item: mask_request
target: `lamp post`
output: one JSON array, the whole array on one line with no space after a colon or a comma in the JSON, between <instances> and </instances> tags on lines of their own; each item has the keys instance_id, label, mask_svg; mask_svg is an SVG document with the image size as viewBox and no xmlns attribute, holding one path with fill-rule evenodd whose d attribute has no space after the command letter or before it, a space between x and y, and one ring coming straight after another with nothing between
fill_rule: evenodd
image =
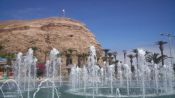
<instances>
[{"instance_id":1,"label":"lamp post","mask_svg":"<svg viewBox=\"0 0 175 98\"><path fill-rule=\"evenodd\" d=\"M172 45L171 47L172 38L175 37L172 33L162 33L159 35L168 37L169 48L170 52L169 50L170 54L171 60L171 65L173 65L173 61L172 52Z\"/></svg>"}]
</instances>

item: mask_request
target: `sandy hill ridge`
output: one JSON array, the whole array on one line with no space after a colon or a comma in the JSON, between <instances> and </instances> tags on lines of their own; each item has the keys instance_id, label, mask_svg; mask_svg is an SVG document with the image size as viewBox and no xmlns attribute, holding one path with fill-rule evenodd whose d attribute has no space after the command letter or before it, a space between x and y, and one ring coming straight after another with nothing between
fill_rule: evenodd
<instances>
[{"instance_id":1,"label":"sandy hill ridge","mask_svg":"<svg viewBox=\"0 0 175 98\"><path fill-rule=\"evenodd\" d=\"M62 52L68 49L75 49L79 53L87 52L90 45L94 45L96 47L99 54L102 52L100 43L98 43L95 37L91 31L82 23L76 20L75 20L68 18L55 17L51 17L51 18L38 19L30 20L19 20L1 21L0 24L0 44L4 47L2 51L8 53L13 52L17 52L21 51L22 52L26 52L28 48L33 47L37 47L37 50L35 54L36 54L38 59L42 62L44 61L45 55L46 52L51 50L53 47L58 49Z\"/></svg>"}]
</instances>

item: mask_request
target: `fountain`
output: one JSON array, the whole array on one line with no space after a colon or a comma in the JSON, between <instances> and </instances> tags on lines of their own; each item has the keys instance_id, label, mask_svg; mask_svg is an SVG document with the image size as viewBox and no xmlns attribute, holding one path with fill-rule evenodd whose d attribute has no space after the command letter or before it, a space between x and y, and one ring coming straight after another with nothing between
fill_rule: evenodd
<instances>
[{"instance_id":1,"label":"fountain","mask_svg":"<svg viewBox=\"0 0 175 98\"><path fill-rule=\"evenodd\" d=\"M36 98L36 94L39 92L42 87L41 87L45 82L49 82L52 83L52 98L55 98L55 95L54 94L56 93L57 98L59 98L58 90L57 89L53 80L52 82L50 79L46 79L42 81L41 81L37 88L38 89L34 92L33 97L34 98ZM47 85L48 87L48 84Z\"/></svg>"},{"instance_id":2,"label":"fountain","mask_svg":"<svg viewBox=\"0 0 175 98\"><path fill-rule=\"evenodd\" d=\"M23 96L20 88L17 82L13 79L8 79L10 80L7 80L4 82L3 83L0 87L0 89L2 93L3 97L5 97L5 94L3 93L5 93L3 89L7 88L5 89L8 89L10 92L10 90L13 91L10 93L8 93L8 97L14 97L15 95L13 94L16 93L17 93L17 96L21 96L19 97L23 98ZM13 90L16 89L18 90ZM11 93L13 92L14 92L15 93ZM7 87L6 88L6 86L7 86ZM4 87L5 88L3 88L3 87Z\"/></svg>"},{"instance_id":3,"label":"fountain","mask_svg":"<svg viewBox=\"0 0 175 98\"><path fill-rule=\"evenodd\" d=\"M74 87L68 90L68 92L74 95L83 96L88 96L94 98L102 98L100 97L106 98L110 97L117 98L122 98L120 97L129 98L139 98L160 97L164 97L169 96L167 97L173 98L175 94L174 87L175 86L173 83L175 82L173 76L173 70L170 65L165 65L161 67L155 64L150 64L146 63L145 58L145 54L146 52L142 49L137 49L138 53L138 67L135 67L138 73L139 74L134 74L136 73L132 72L130 66L129 67L126 63L121 65L120 61L117 65L117 76L115 73L115 64L109 65L108 62L105 62L105 65L108 65L100 68L96 63L96 55L94 46L89 47L89 51L88 64L81 69L83 70L80 71L82 75L77 76L80 80L79 82L83 85L79 86L75 84L78 82L72 82L71 87ZM71 81L78 78L73 75L77 75L74 70L72 67L72 74L70 77L70 81Z\"/></svg>"},{"instance_id":4,"label":"fountain","mask_svg":"<svg viewBox=\"0 0 175 98\"><path fill-rule=\"evenodd\" d=\"M13 65L14 79L9 79L0 81L0 98L110 98L162 98L174 98L175 94L174 73L171 64L167 63L166 65L162 66L153 63L147 63L145 60L145 51L142 49L138 49L138 63L139 67L135 66L135 72L132 72L130 67L126 62L122 63L119 62L114 64L109 65L108 61L104 62L104 66L98 66L97 61L96 51L94 46L89 46L89 55L87 60L87 64L81 68L76 65L73 65L69 76L69 80L63 80L62 72L61 59L59 56L59 52L57 49L53 48L50 52L49 58L46 62L45 67L45 74L42 79L38 79L36 75L37 71L37 66L36 68L37 60L33 55L33 50L29 49L27 53L24 56L20 51L17 55L15 64ZM115 69L117 65L117 71Z\"/></svg>"},{"instance_id":5,"label":"fountain","mask_svg":"<svg viewBox=\"0 0 175 98\"><path fill-rule=\"evenodd\" d=\"M1 83L0 90L1 90L0 97L5 98L11 96L10 98L35 98L36 94L40 91L40 89L46 88L51 89L52 93L52 98L59 98L58 91L56 87L55 83L59 81L60 85L58 86L61 86L62 81L62 77L60 73L59 75L59 79L56 78L58 78L57 74L58 72L61 73L61 65L60 58L58 58L59 51L54 48L51 50L50 55L50 59L47 61L46 66L46 76L44 77L45 79L41 81L37 80L36 75L37 68L36 67L37 60L36 57L33 56L33 50L30 48L26 54L27 55L24 55L20 52L18 53L16 57L16 61L14 65L13 64L14 79L10 79L5 81ZM42 86L45 82L46 84L47 85ZM48 82L52 83L51 84L50 86ZM58 97L55 97L55 93L56 95ZM13 91L14 93L10 92ZM11 95L12 93L13 95L13 96ZM2 96L1 94L2 92ZM17 89L14 89L15 88Z\"/></svg>"}]
</instances>

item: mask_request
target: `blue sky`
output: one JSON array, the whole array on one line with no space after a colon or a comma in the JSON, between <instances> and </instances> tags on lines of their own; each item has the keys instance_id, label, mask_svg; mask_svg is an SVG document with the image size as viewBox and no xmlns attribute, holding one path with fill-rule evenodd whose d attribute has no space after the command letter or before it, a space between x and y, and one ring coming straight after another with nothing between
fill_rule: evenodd
<instances>
[{"instance_id":1,"label":"blue sky","mask_svg":"<svg viewBox=\"0 0 175 98\"><path fill-rule=\"evenodd\" d=\"M175 33L175 0L0 0L0 20L23 19L45 18L46 17L61 16L61 9L65 9L66 13L66 17L67 17L79 20L86 24L89 29L93 32L99 42L102 44L103 48L107 48L119 50L136 48L139 47L152 47L156 41L161 40L166 40L166 37L161 37L159 33L163 33L170 32Z\"/></svg>"}]
</instances>

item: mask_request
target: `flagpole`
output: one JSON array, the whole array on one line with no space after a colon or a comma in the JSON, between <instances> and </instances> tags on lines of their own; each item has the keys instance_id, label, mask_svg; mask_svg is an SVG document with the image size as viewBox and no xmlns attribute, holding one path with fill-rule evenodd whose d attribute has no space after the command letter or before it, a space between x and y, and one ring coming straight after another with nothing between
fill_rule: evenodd
<instances>
[{"instance_id":1,"label":"flagpole","mask_svg":"<svg viewBox=\"0 0 175 98\"><path fill-rule=\"evenodd\" d=\"M65 17L65 9L62 9L62 17Z\"/></svg>"}]
</instances>

